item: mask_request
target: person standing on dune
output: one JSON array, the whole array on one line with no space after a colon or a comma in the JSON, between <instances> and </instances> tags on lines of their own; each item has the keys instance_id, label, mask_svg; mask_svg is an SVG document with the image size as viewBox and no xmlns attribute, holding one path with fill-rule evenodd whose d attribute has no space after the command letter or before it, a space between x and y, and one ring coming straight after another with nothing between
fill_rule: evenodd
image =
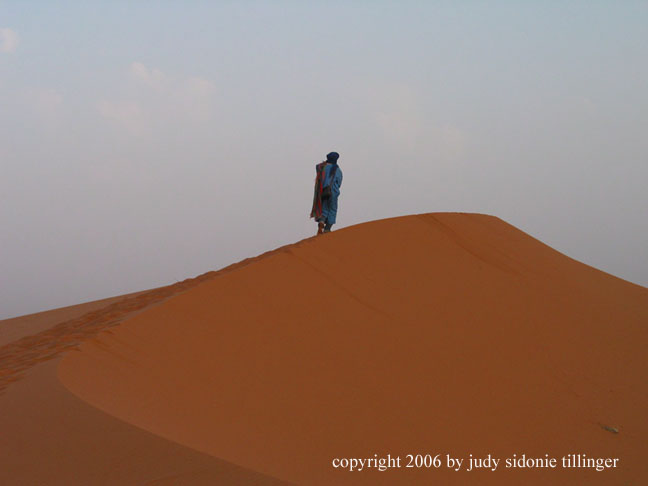
<instances>
[{"instance_id":1,"label":"person standing on dune","mask_svg":"<svg viewBox=\"0 0 648 486\"><path fill-rule=\"evenodd\" d=\"M343 175L341 170L338 165L339 154L336 152L332 152L327 155L327 160L316 165L316 176L313 203L312 209L310 217L315 219L318 224L318 229L317 234L330 232L332 226L336 221L338 202Z\"/></svg>"}]
</instances>

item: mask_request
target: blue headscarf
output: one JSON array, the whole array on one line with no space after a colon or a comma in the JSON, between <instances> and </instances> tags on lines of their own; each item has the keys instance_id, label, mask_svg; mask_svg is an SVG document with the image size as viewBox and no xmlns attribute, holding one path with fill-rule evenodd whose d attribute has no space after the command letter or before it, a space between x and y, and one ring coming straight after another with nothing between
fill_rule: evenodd
<instances>
[{"instance_id":1,"label":"blue headscarf","mask_svg":"<svg viewBox=\"0 0 648 486\"><path fill-rule=\"evenodd\" d=\"M332 152L328 154L327 155L327 161L328 163L337 164L337 161L339 157L339 154L336 152Z\"/></svg>"}]
</instances>

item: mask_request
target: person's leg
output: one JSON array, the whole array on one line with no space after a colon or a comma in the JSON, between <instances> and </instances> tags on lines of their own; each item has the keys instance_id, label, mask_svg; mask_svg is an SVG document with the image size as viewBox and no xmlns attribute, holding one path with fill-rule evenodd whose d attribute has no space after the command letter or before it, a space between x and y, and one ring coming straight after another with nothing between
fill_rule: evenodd
<instances>
[{"instance_id":1,"label":"person's leg","mask_svg":"<svg viewBox=\"0 0 648 486\"><path fill-rule=\"evenodd\" d=\"M326 225L328 223L328 219L330 210L330 202L331 198L322 201L322 212L321 216L318 221L318 235L325 231Z\"/></svg>"},{"instance_id":2,"label":"person's leg","mask_svg":"<svg viewBox=\"0 0 648 486\"><path fill-rule=\"evenodd\" d=\"M322 201L322 207L321 220L325 222L328 222L330 218L331 204L331 199L333 198L328 198Z\"/></svg>"},{"instance_id":3,"label":"person's leg","mask_svg":"<svg viewBox=\"0 0 648 486\"><path fill-rule=\"evenodd\" d=\"M331 196L327 201L326 226L325 224L324 231L325 233L330 232L333 224L335 224L338 204L338 198L335 196Z\"/></svg>"}]
</instances>

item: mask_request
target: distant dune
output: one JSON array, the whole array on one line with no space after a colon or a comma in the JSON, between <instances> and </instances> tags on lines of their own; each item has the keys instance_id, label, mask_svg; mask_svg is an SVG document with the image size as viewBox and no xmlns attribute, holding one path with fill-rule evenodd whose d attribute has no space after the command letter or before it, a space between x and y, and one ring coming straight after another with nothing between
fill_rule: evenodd
<instances>
[{"instance_id":1,"label":"distant dune","mask_svg":"<svg viewBox=\"0 0 648 486\"><path fill-rule=\"evenodd\" d=\"M648 359L648 290L568 258L496 217L475 214L437 213L389 219L362 224L303 241L179 284L130 296L67 321L0 347L0 480L0 484L77 484L222 485L319 484L639 485L648 483ZM419 454L505 458L523 454L535 457L585 454L589 457L620 458L617 469L509 469L465 471L408 468L351 472L332 467L332 459Z\"/></svg>"}]
</instances>

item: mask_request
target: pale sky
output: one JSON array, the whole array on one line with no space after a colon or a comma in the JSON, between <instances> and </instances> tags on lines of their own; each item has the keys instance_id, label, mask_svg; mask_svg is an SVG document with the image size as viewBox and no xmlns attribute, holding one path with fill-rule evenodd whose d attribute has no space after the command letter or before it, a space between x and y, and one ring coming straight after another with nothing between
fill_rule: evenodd
<instances>
[{"instance_id":1,"label":"pale sky","mask_svg":"<svg viewBox=\"0 0 648 486\"><path fill-rule=\"evenodd\" d=\"M51 2L0 1L0 319L173 283L312 235L316 226L309 218L315 164L335 149L344 176L337 228L379 218L435 211L477 212L496 215L573 258L644 286L648 285L648 1L479 1L137 2L117 1Z\"/></svg>"}]
</instances>

